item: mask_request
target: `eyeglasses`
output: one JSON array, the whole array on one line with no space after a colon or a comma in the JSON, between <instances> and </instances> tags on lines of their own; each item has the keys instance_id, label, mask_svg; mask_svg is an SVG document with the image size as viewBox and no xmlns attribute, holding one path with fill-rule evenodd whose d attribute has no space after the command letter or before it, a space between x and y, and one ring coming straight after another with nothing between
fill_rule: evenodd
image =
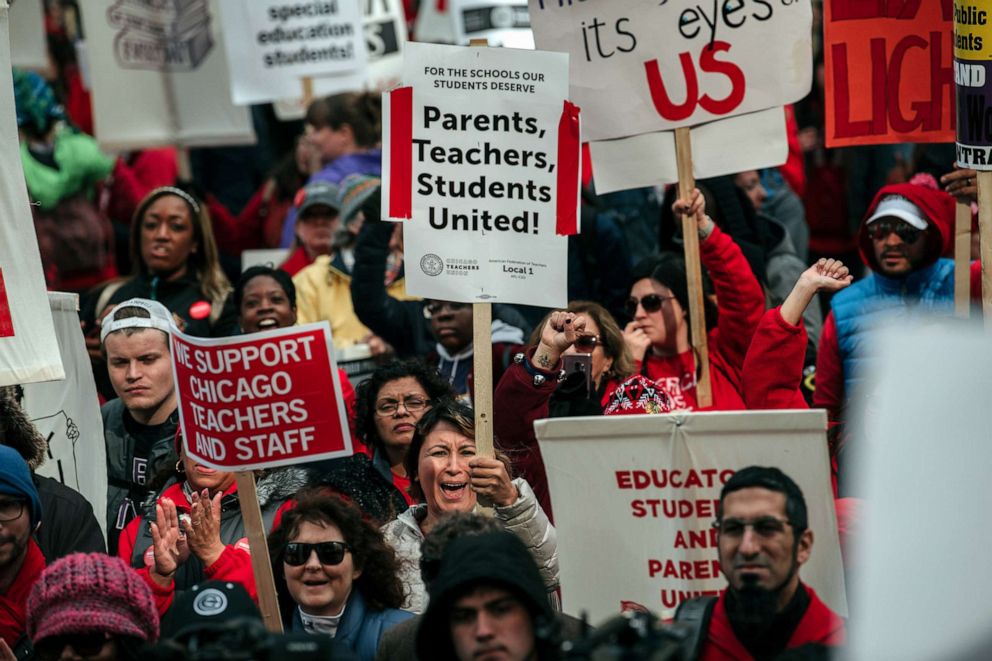
<instances>
[{"instance_id":1,"label":"eyeglasses","mask_svg":"<svg viewBox=\"0 0 992 661\"><path fill-rule=\"evenodd\" d=\"M375 407L376 414L380 417L388 417L397 413L401 404L408 413L417 413L424 410L429 404L429 400L422 397L413 395L409 396L403 398L402 402L395 399L384 399L378 402Z\"/></svg>"},{"instance_id":2,"label":"eyeglasses","mask_svg":"<svg viewBox=\"0 0 992 661\"><path fill-rule=\"evenodd\" d=\"M575 340L574 345L577 350L584 353L592 353L597 346L601 344L601 339L597 336L592 336L582 335Z\"/></svg>"},{"instance_id":3,"label":"eyeglasses","mask_svg":"<svg viewBox=\"0 0 992 661\"><path fill-rule=\"evenodd\" d=\"M894 233L906 244L912 244L916 242L923 233L923 230L918 229L900 220L881 219L871 224L868 228L868 233L871 239L879 241Z\"/></svg>"},{"instance_id":4,"label":"eyeglasses","mask_svg":"<svg viewBox=\"0 0 992 661\"><path fill-rule=\"evenodd\" d=\"M446 307L451 312L457 312L470 306L470 303L466 303L442 301L437 301L426 304L423 308L423 314L426 319L429 319L438 314Z\"/></svg>"},{"instance_id":5,"label":"eyeglasses","mask_svg":"<svg viewBox=\"0 0 992 661\"><path fill-rule=\"evenodd\" d=\"M735 518L731 518L714 521L712 525L723 535L730 537L742 537L747 527L751 527L755 534L761 537L769 538L782 533L787 525L792 525L790 521L770 516L765 516L748 521Z\"/></svg>"},{"instance_id":6,"label":"eyeglasses","mask_svg":"<svg viewBox=\"0 0 992 661\"><path fill-rule=\"evenodd\" d=\"M657 294L649 294L639 299L636 297L632 296L627 299L624 309L628 316L634 317L639 304L646 313L653 313L659 311L661 307L666 301L675 299L675 296L661 296Z\"/></svg>"},{"instance_id":7,"label":"eyeglasses","mask_svg":"<svg viewBox=\"0 0 992 661\"><path fill-rule=\"evenodd\" d=\"M88 634L70 634L47 637L34 644L35 658L45 661L54 661L61 658L63 652L67 646L71 646L76 655L82 657L93 657L99 654L109 640L108 635L101 632Z\"/></svg>"},{"instance_id":8,"label":"eyeglasses","mask_svg":"<svg viewBox=\"0 0 992 661\"><path fill-rule=\"evenodd\" d=\"M316 551L318 559L323 565L339 565L343 560L346 552L350 551L350 546L346 542L334 541L314 543L291 542L287 543L283 557L284 562L291 566L300 566L305 564L311 556L312 551Z\"/></svg>"},{"instance_id":9,"label":"eyeglasses","mask_svg":"<svg viewBox=\"0 0 992 661\"><path fill-rule=\"evenodd\" d=\"M24 511L26 502L22 500L5 500L0 503L0 522L5 523L13 521L21 517Z\"/></svg>"}]
</instances>

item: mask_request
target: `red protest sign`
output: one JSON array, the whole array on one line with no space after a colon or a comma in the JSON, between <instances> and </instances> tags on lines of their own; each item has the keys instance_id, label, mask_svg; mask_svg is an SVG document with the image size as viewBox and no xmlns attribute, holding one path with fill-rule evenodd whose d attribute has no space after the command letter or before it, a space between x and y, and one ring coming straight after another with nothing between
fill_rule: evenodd
<instances>
[{"instance_id":1,"label":"red protest sign","mask_svg":"<svg viewBox=\"0 0 992 661\"><path fill-rule=\"evenodd\" d=\"M201 339L175 332L172 336L172 357L181 422L187 455L213 468L229 471L255 470L352 454L352 447L327 322L231 338Z\"/></svg>"},{"instance_id":2,"label":"red protest sign","mask_svg":"<svg viewBox=\"0 0 992 661\"><path fill-rule=\"evenodd\" d=\"M12 320L2 269L0 271L0 337L9 337L14 335Z\"/></svg>"},{"instance_id":3,"label":"red protest sign","mask_svg":"<svg viewBox=\"0 0 992 661\"><path fill-rule=\"evenodd\" d=\"M955 136L953 49L953 1L892 0L873 2L862 0L828 0L824 4L824 35L826 110L826 143L828 147L906 142L952 142Z\"/></svg>"}]
</instances>

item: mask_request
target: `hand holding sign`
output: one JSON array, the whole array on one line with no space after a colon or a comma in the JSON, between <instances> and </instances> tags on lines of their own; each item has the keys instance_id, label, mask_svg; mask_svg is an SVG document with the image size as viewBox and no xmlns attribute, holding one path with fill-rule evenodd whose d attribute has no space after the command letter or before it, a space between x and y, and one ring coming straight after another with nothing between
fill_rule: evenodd
<instances>
[{"instance_id":1,"label":"hand holding sign","mask_svg":"<svg viewBox=\"0 0 992 661\"><path fill-rule=\"evenodd\" d=\"M688 200L680 198L673 203L672 210L677 215L689 215L693 217L700 232L705 233L707 237L712 228L713 222L706 214L705 199L698 188L694 188L690 197Z\"/></svg>"},{"instance_id":2,"label":"hand holding sign","mask_svg":"<svg viewBox=\"0 0 992 661\"><path fill-rule=\"evenodd\" d=\"M940 181L946 192L956 197L959 202L969 204L977 201L978 194L977 187L977 171L972 168L959 168L940 177Z\"/></svg>"},{"instance_id":3,"label":"hand holding sign","mask_svg":"<svg viewBox=\"0 0 992 661\"><path fill-rule=\"evenodd\" d=\"M470 472L470 485L472 489L478 496L479 502L484 506L494 505L504 507L511 505L518 499L519 495L509 476L506 466L501 460L490 457L477 456L469 462Z\"/></svg>"}]
</instances>

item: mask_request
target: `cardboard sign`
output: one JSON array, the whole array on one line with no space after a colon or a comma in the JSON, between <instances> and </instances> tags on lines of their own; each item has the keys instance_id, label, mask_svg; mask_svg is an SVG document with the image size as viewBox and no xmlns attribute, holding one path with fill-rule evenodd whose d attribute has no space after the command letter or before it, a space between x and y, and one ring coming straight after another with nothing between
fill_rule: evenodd
<instances>
[{"instance_id":1,"label":"cardboard sign","mask_svg":"<svg viewBox=\"0 0 992 661\"><path fill-rule=\"evenodd\" d=\"M45 69L49 64L44 27L44 9L42 0L19 0L10 7L10 43L12 63L15 67L38 69Z\"/></svg>"},{"instance_id":2,"label":"cardboard sign","mask_svg":"<svg viewBox=\"0 0 992 661\"><path fill-rule=\"evenodd\" d=\"M352 446L327 323L323 322L230 338L208 339L197 338L174 331L172 335L172 357L186 454L207 466L226 471L246 471L351 455Z\"/></svg>"},{"instance_id":3,"label":"cardboard sign","mask_svg":"<svg viewBox=\"0 0 992 661\"><path fill-rule=\"evenodd\" d=\"M956 160L958 165L986 171L992 170L992 20L990 8L987 3L976 0L956 0L954 4L954 66L957 108Z\"/></svg>"},{"instance_id":4,"label":"cardboard sign","mask_svg":"<svg viewBox=\"0 0 992 661\"><path fill-rule=\"evenodd\" d=\"M79 4L86 33L96 138L109 150L141 149L156 145L204 146L253 143L255 138L248 110L234 105L230 97L230 80L218 21L217 0L187 0L182 2L150 3L144 0L89 0Z\"/></svg>"},{"instance_id":5,"label":"cardboard sign","mask_svg":"<svg viewBox=\"0 0 992 661\"><path fill-rule=\"evenodd\" d=\"M866 2L862 0L831 0L824 3L824 34L826 113L826 145L830 147L907 142L951 142L954 138L954 113L952 57L953 43L951 1L898 0L887 2Z\"/></svg>"},{"instance_id":6,"label":"cardboard sign","mask_svg":"<svg viewBox=\"0 0 992 661\"><path fill-rule=\"evenodd\" d=\"M233 103L240 105L261 103L293 96L299 89L301 77L356 72L364 66L366 57L359 0L313 0L303 3L281 2L261 2L257 0L227 0L221 4L223 32L230 37L224 43L231 75L231 92Z\"/></svg>"},{"instance_id":7,"label":"cardboard sign","mask_svg":"<svg viewBox=\"0 0 992 661\"><path fill-rule=\"evenodd\" d=\"M48 457L37 473L57 480L82 494L92 506L102 529L106 527L107 474L106 447L102 417L90 359L86 349L78 312L78 295L49 291L48 300L66 376L63 380L24 385L22 406L41 435L48 441Z\"/></svg>"},{"instance_id":8,"label":"cardboard sign","mask_svg":"<svg viewBox=\"0 0 992 661\"><path fill-rule=\"evenodd\" d=\"M570 53L571 99L583 109L587 139L603 140L688 126L783 105L799 100L810 91L812 77L811 28L812 14L809 0L748 0L701 3L624 0L578 3L565 0L529 0L531 21L537 48Z\"/></svg>"},{"instance_id":9,"label":"cardboard sign","mask_svg":"<svg viewBox=\"0 0 992 661\"><path fill-rule=\"evenodd\" d=\"M65 378L45 288L45 281L22 168L14 108L11 56L8 39L9 10L0 3L0 385L11 385Z\"/></svg>"},{"instance_id":10,"label":"cardboard sign","mask_svg":"<svg viewBox=\"0 0 992 661\"><path fill-rule=\"evenodd\" d=\"M693 147L693 174L696 179L707 178L780 165L788 159L788 148L784 108L773 108L692 127L691 132ZM664 131L605 141L592 141L590 147L596 191L600 194L629 189L674 183L678 181L678 175L674 131Z\"/></svg>"},{"instance_id":11,"label":"cardboard sign","mask_svg":"<svg viewBox=\"0 0 992 661\"><path fill-rule=\"evenodd\" d=\"M413 218L404 225L407 290L414 296L466 302L500 302L562 307L566 302L567 243L563 235L577 232L580 155L578 109L567 102L567 55L507 49L469 48L409 43L405 54L404 87L385 95L383 149L383 210L390 219Z\"/></svg>"},{"instance_id":12,"label":"cardboard sign","mask_svg":"<svg viewBox=\"0 0 992 661\"><path fill-rule=\"evenodd\" d=\"M467 45L474 39L486 39L490 47L504 47L526 49L534 49L534 41L530 26L529 11L525 0L432 0L421 4L414 27L415 41Z\"/></svg>"},{"instance_id":13,"label":"cardboard sign","mask_svg":"<svg viewBox=\"0 0 992 661\"><path fill-rule=\"evenodd\" d=\"M564 612L589 612L593 622L599 622L627 608L640 606L669 618L682 600L703 594L715 594L727 585L719 569L714 522L720 490L735 470L752 465L776 466L793 478L803 491L815 540L810 560L801 568L801 576L834 611L842 615L847 611L825 432L826 419L823 411L682 414L550 419L534 423L547 472L556 521Z\"/></svg>"}]
</instances>

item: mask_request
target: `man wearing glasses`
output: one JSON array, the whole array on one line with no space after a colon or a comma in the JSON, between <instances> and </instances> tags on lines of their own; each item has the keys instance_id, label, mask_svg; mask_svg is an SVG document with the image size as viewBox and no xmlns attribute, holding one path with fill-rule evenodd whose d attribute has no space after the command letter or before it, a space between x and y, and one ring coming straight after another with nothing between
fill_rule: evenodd
<instances>
[{"instance_id":1,"label":"man wearing glasses","mask_svg":"<svg viewBox=\"0 0 992 661\"><path fill-rule=\"evenodd\" d=\"M702 597L683 603L676 616L677 620L701 620L705 636L698 658L704 661L723 659L773 659L784 650L811 644L831 646L843 644L845 636L844 622L824 604L812 589L801 582L798 569L809 559L813 544L813 533L808 527L808 514L803 494L794 481L777 468L751 466L736 472L722 488L717 521L719 563L729 587L718 598Z\"/></svg>"},{"instance_id":2,"label":"man wearing glasses","mask_svg":"<svg viewBox=\"0 0 992 661\"><path fill-rule=\"evenodd\" d=\"M832 420L841 419L843 409L861 383L862 376L874 367L872 360L862 349L871 331L882 322L903 321L923 315L952 313L954 291L954 262L940 257L950 245L955 208L954 197L942 191L911 183L885 186L877 194L858 233L861 257L873 273L833 297L829 314L823 328L817 358L814 406L826 408Z\"/></svg>"}]
</instances>

